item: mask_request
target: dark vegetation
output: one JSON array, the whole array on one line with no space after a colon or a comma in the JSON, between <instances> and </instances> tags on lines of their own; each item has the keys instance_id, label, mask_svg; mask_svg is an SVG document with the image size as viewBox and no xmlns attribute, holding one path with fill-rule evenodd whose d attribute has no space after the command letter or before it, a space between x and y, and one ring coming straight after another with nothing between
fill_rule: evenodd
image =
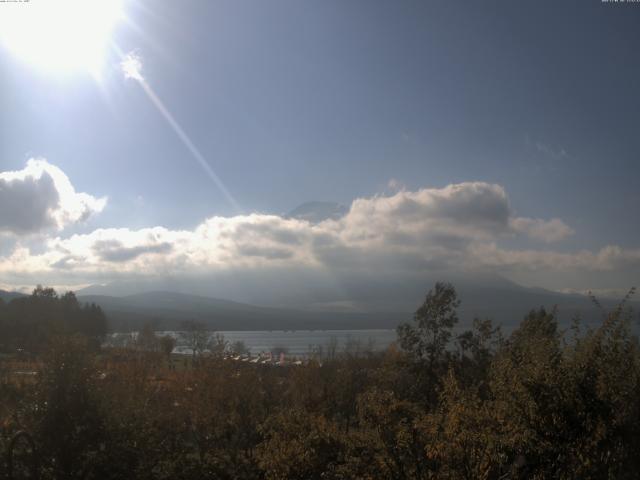
<instances>
[{"instance_id":1,"label":"dark vegetation","mask_svg":"<svg viewBox=\"0 0 640 480\"><path fill-rule=\"evenodd\" d=\"M625 302L603 315L600 326L584 329L577 320L569 331L559 330L554 310L533 309L507 339L489 320L476 320L471 331L456 331L458 298L449 284L437 284L417 311L413 322L398 327L398 344L383 353L344 354L311 361L301 366L276 367L225 360L223 348L195 353L189 368L174 368L170 340L154 339L153 331L142 332L136 347L94 351L97 328L78 324L82 311L98 325L98 307L64 307L66 299L41 290L24 304L25 319L34 331L45 328L46 334L31 336L15 323L17 304L2 305L2 333L19 328L13 339L46 339L46 351L37 341L39 356L27 364L37 375L15 376L17 360L10 355L0 366L0 447L13 452L0 467L0 479L11 466L17 476L32 467L45 479L196 479L575 479L636 479L640 470L640 345L630 326L632 317ZM194 327L193 342L199 341Z\"/></svg>"},{"instance_id":2,"label":"dark vegetation","mask_svg":"<svg viewBox=\"0 0 640 480\"><path fill-rule=\"evenodd\" d=\"M45 288L38 286L33 292L31 296L18 296L5 303L0 297L0 351L9 352L22 351L26 353L38 353L46 349L50 339L54 336L72 334L80 334L87 338L94 348L98 348L107 330L107 320L101 308L93 303L80 303L73 292L68 292L59 297L53 288Z\"/></svg>"}]
</instances>

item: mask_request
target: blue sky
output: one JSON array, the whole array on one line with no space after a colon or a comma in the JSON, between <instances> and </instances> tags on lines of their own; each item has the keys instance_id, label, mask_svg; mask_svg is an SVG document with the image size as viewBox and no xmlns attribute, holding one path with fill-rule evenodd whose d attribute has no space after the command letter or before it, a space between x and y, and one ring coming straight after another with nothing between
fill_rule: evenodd
<instances>
[{"instance_id":1,"label":"blue sky","mask_svg":"<svg viewBox=\"0 0 640 480\"><path fill-rule=\"evenodd\" d=\"M625 251L621 264L636 265L640 227L634 207L640 203L639 174L640 63L638 57L640 5L603 4L598 1L562 2L435 2L172 1L125 1L126 18L115 25L110 39L124 52L134 51L142 60L144 77L243 208L238 213L192 157L137 83L123 77L116 52L107 51L99 81L85 72L53 72L28 63L8 49L1 50L0 171L21 171L29 158L42 157L65 173L76 191L109 200L95 215L62 225L55 231L19 234L5 226L4 252L8 257L19 245L41 253L48 238L68 238L74 233L90 234L100 228L194 230L209 217L256 213L281 215L309 200L325 200L350 205L354 199L440 188L464 182L482 182L505 189L511 218L558 219L572 231L551 242L517 232L486 240L504 249L576 255L613 245ZM624 288L638 276L618 268L562 271L491 265L512 279L552 288ZM49 270L45 272L56 284L91 283L94 278L80 276L71 281ZM28 283L26 273L20 279L8 280L6 284Z\"/></svg>"}]
</instances>

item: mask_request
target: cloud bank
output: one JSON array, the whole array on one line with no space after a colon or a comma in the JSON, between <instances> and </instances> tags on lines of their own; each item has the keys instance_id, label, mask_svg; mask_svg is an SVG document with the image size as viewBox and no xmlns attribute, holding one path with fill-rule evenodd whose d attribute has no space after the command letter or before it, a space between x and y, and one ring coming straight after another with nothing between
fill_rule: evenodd
<instances>
[{"instance_id":1,"label":"cloud bank","mask_svg":"<svg viewBox=\"0 0 640 480\"><path fill-rule=\"evenodd\" d=\"M503 186L481 182L467 182L439 188L429 188L356 199L341 218L325 220L317 223L274 215L258 214L207 218L192 230L176 230L160 226L133 230L128 228L102 228L86 234L48 237L38 252L19 242L0 261L0 274L10 283L88 284L128 278L178 276L254 275L272 282L291 282L303 271L334 278L357 275L369 279L392 274L399 279L426 272L455 270L525 271L610 271L640 267L640 250L606 246L597 251L561 252L549 249L548 244L566 239L575 232L560 219L543 220L516 216ZM53 228L59 230L103 209L105 201L76 191L61 170L43 160L31 160L23 171L0 174L0 197L9 201L0 203L0 229L19 235ZM523 238L540 242L541 249L507 249L500 246L502 241ZM19 216L14 210L19 205L28 205Z\"/></svg>"}]
</instances>

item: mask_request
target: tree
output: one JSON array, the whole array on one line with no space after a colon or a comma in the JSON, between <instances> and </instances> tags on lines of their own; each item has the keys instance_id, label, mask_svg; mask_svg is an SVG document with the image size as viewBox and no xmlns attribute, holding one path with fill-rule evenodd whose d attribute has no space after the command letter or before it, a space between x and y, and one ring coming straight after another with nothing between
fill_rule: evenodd
<instances>
[{"instance_id":1,"label":"tree","mask_svg":"<svg viewBox=\"0 0 640 480\"><path fill-rule=\"evenodd\" d=\"M37 287L33 290L32 294L32 298L40 300L47 301L57 300L58 296L54 288L48 287L44 287L41 285L37 285Z\"/></svg>"},{"instance_id":2,"label":"tree","mask_svg":"<svg viewBox=\"0 0 640 480\"><path fill-rule=\"evenodd\" d=\"M235 355L243 355L251 353L249 349L246 345L242 340L236 340L238 341L233 342L230 347L230 352Z\"/></svg>"},{"instance_id":3,"label":"tree","mask_svg":"<svg viewBox=\"0 0 640 480\"><path fill-rule=\"evenodd\" d=\"M108 330L107 318L100 306L93 303L84 306L80 315L85 319L78 332L86 335L94 346L99 346L102 342Z\"/></svg>"},{"instance_id":4,"label":"tree","mask_svg":"<svg viewBox=\"0 0 640 480\"><path fill-rule=\"evenodd\" d=\"M136 346L142 350L146 351L157 352L160 348L160 341L155 332L154 327L150 323L146 323L138 333L135 340Z\"/></svg>"},{"instance_id":5,"label":"tree","mask_svg":"<svg viewBox=\"0 0 640 480\"><path fill-rule=\"evenodd\" d=\"M455 289L451 284L438 282L433 289L429 291L423 304L415 313L414 318L415 325L405 323L399 326L397 332L400 346L416 360L426 360L431 366L443 355L452 335L451 330L458 321L456 309L460 304Z\"/></svg>"},{"instance_id":6,"label":"tree","mask_svg":"<svg viewBox=\"0 0 640 480\"><path fill-rule=\"evenodd\" d=\"M53 478L83 478L87 468L99 454L101 444L105 441L103 418L100 412L95 386L96 375L86 338L79 336L57 337L52 341L52 346L47 355L44 369L38 383L36 402L34 408L37 421L35 425L37 437L41 443L41 458L45 463L44 468L53 472Z\"/></svg>"},{"instance_id":7,"label":"tree","mask_svg":"<svg viewBox=\"0 0 640 480\"><path fill-rule=\"evenodd\" d=\"M180 336L185 345L191 350L193 361L207 349L209 345L210 333L207 329L204 323L194 320L187 320L182 322Z\"/></svg>"},{"instance_id":8,"label":"tree","mask_svg":"<svg viewBox=\"0 0 640 480\"><path fill-rule=\"evenodd\" d=\"M519 478L552 478L567 479L634 478L640 466L637 453L640 445L640 349L637 338L631 334L629 320L619 308L606 316L602 325L580 336L578 327L572 343L564 342L554 314L542 309L531 311L495 356L490 369L492 410L501 425L504 445L511 462L520 464Z\"/></svg>"},{"instance_id":9,"label":"tree","mask_svg":"<svg viewBox=\"0 0 640 480\"><path fill-rule=\"evenodd\" d=\"M293 410L270 416L263 428L264 441L259 446L257 450L259 465L265 473L265 478L270 480L291 479L307 480L332 478L332 473L343 449L337 429L334 423L329 421L322 416L308 413L302 410Z\"/></svg>"},{"instance_id":10,"label":"tree","mask_svg":"<svg viewBox=\"0 0 640 480\"><path fill-rule=\"evenodd\" d=\"M494 327L490 319L481 320L476 318L473 322L473 326L471 330L467 330L456 336L455 342L458 350L458 357L455 362L454 367L459 376L458 380L465 384L470 384L481 385L485 383L489 367L496 351L504 342L500 326Z\"/></svg>"},{"instance_id":11,"label":"tree","mask_svg":"<svg viewBox=\"0 0 640 480\"><path fill-rule=\"evenodd\" d=\"M495 414L492 403L483 398L475 387L465 388L456 378L452 368L443 380L438 407L422 419L421 425L428 435L429 443L426 449L427 457L439 468L435 478L476 479L490 479L507 478L504 474L510 472L506 460L505 443L501 434L501 424Z\"/></svg>"},{"instance_id":12,"label":"tree","mask_svg":"<svg viewBox=\"0 0 640 480\"><path fill-rule=\"evenodd\" d=\"M94 304L82 306L73 292L68 292L59 296L54 289L38 286L33 292L31 296L14 298L0 310L0 333L3 344L11 349L25 349L34 353L43 351L50 339L56 335L80 334L90 339L91 346L94 350L98 349L107 331L107 320L101 308Z\"/></svg>"},{"instance_id":13,"label":"tree","mask_svg":"<svg viewBox=\"0 0 640 480\"><path fill-rule=\"evenodd\" d=\"M227 351L228 343L225 339L223 334L217 332L211 335L207 343L207 348L212 356L216 358L222 358Z\"/></svg>"},{"instance_id":14,"label":"tree","mask_svg":"<svg viewBox=\"0 0 640 480\"><path fill-rule=\"evenodd\" d=\"M425 453L427 446L427 439L421 425L422 410L420 406L408 401L400 399L391 391L374 388L359 396L358 403L358 415L361 426L365 428L367 433L365 448L372 450L372 454L364 456L370 456L374 471L382 473L379 477L397 480L437 478L433 474L434 467Z\"/></svg>"},{"instance_id":15,"label":"tree","mask_svg":"<svg viewBox=\"0 0 640 480\"><path fill-rule=\"evenodd\" d=\"M165 335L159 338L161 352L162 351L167 357L167 359L170 359L172 353L176 345L176 341L175 338L169 335Z\"/></svg>"}]
</instances>

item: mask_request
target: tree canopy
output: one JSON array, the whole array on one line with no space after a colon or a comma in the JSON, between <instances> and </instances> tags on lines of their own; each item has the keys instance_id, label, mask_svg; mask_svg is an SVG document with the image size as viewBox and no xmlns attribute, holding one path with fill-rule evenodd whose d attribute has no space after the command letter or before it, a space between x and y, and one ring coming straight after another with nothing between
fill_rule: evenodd
<instances>
[{"instance_id":1,"label":"tree canopy","mask_svg":"<svg viewBox=\"0 0 640 480\"><path fill-rule=\"evenodd\" d=\"M74 293L70 291L60 295L52 288L46 288L39 286L33 290L32 295L12 299L9 303L0 303L0 349L7 351L14 351L18 349L30 352L42 351L51 337L58 335L80 334L90 339L94 345L98 345L107 331L107 319L101 308L94 304L81 304Z\"/></svg>"}]
</instances>

